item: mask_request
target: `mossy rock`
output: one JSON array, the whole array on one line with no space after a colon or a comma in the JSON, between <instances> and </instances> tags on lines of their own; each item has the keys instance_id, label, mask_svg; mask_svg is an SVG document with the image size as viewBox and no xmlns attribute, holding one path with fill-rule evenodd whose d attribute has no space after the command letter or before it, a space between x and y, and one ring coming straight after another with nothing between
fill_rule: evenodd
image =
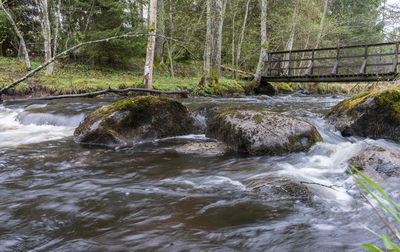
<instances>
[{"instance_id":1,"label":"mossy rock","mask_svg":"<svg viewBox=\"0 0 400 252\"><path fill-rule=\"evenodd\" d=\"M115 146L135 144L136 142L144 140L182 135L190 133L193 121L186 107L179 102L175 100L167 98L161 98L153 96L142 96L134 98L122 100L97 110L88 115L75 131L74 136L76 142L85 144L96 145Z\"/></svg>"},{"instance_id":2,"label":"mossy rock","mask_svg":"<svg viewBox=\"0 0 400 252\"><path fill-rule=\"evenodd\" d=\"M279 86L279 91L280 93L289 94L294 92L294 89L287 83L285 83Z\"/></svg>"},{"instance_id":3,"label":"mossy rock","mask_svg":"<svg viewBox=\"0 0 400 252\"><path fill-rule=\"evenodd\" d=\"M356 136L369 137L374 139L381 138L389 139L400 142L400 89L395 88L366 93L361 93L358 95L344 100L332 108L327 117L332 124L341 132L343 136Z\"/></svg>"},{"instance_id":4,"label":"mossy rock","mask_svg":"<svg viewBox=\"0 0 400 252\"><path fill-rule=\"evenodd\" d=\"M247 153L253 155L263 155L267 154L274 155L279 155L294 152L300 152L307 151L317 142L322 141L322 137L314 126L305 121L295 118L272 112L249 110L232 110L223 112L214 117L209 123L205 133L207 137L215 138L225 143L236 152Z\"/></svg>"}]
</instances>

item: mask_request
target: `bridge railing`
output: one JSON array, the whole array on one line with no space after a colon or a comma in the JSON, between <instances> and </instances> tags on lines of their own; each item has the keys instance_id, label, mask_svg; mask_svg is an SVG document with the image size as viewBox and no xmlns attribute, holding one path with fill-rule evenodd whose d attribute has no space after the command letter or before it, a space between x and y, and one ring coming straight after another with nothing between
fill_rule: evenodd
<instances>
[{"instance_id":1,"label":"bridge railing","mask_svg":"<svg viewBox=\"0 0 400 252\"><path fill-rule=\"evenodd\" d=\"M366 45L346 46L286 51L274 52L268 53L267 67L263 75L268 78L273 77L282 78L301 77L305 80L323 76L326 78L333 78L336 76L360 76L358 77L377 75L375 76L393 74L397 73L397 68L399 64L399 42L391 42L389 43L365 44Z\"/></svg>"}]
</instances>

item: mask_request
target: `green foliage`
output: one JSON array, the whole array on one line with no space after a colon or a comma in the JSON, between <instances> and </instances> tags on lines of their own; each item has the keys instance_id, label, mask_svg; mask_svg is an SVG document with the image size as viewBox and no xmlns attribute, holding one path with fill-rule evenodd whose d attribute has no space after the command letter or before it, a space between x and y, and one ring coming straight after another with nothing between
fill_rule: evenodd
<instances>
[{"instance_id":1,"label":"green foliage","mask_svg":"<svg viewBox=\"0 0 400 252\"><path fill-rule=\"evenodd\" d=\"M384 191L379 185L360 171L356 168L351 165L349 170L354 179L367 191L369 195L373 197L376 202L385 210L385 212L392 216L400 226L400 208ZM368 229L370 231L382 240L386 249L396 252L400 252L400 247L396 246L386 234L380 235L373 231ZM383 251L373 245L369 244L363 244L363 248L367 251ZM390 226L391 231L394 232L397 240L400 241L400 234L398 230ZM379 196L383 197L389 204L386 203L381 199L373 192L372 192L371 188L378 192ZM353 169L356 173L356 174L353 173ZM357 173L359 176L356 176Z\"/></svg>"}]
</instances>

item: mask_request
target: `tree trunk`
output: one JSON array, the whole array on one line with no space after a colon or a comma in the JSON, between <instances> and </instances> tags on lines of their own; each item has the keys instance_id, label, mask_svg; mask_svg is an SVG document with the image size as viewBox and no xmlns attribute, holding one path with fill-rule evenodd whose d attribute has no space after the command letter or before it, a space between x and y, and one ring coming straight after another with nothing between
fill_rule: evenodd
<instances>
[{"instance_id":1,"label":"tree trunk","mask_svg":"<svg viewBox=\"0 0 400 252\"><path fill-rule=\"evenodd\" d=\"M146 60L144 74L144 88L148 89L152 89L152 84L153 66L155 46L156 25L157 13L157 0L152 0L150 1L149 10L149 25L148 34L149 32L147 47Z\"/></svg>"},{"instance_id":2,"label":"tree trunk","mask_svg":"<svg viewBox=\"0 0 400 252\"><path fill-rule=\"evenodd\" d=\"M250 1L251 0L248 0L246 4L245 16L244 17L241 33L239 38L237 51L236 60L236 69L239 70L239 63L241 52L241 48L243 43L245 30L246 26ZM236 70L235 75L237 75L237 71Z\"/></svg>"},{"instance_id":3,"label":"tree trunk","mask_svg":"<svg viewBox=\"0 0 400 252\"><path fill-rule=\"evenodd\" d=\"M235 11L234 10L232 17L232 68L235 68L235 20L237 12ZM236 79L237 77L235 71L233 71L232 74L232 78ZM232 12L234 8L235 9L236 9L236 5L235 7L232 2Z\"/></svg>"},{"instance_id":4,"label":"tree trunk","mask_svg":"<svg viewBox=\"0 0 400 252\"><path fill-rule=\"evenodd\" d=\"M52 57L51 40L51 29L49 17L48 6L48 1L46 0L35 0L36 5L39 9L40 17L41 22L42 34L44 41L44 45L45 61L49 61ZM53 63L47 66L45 73L47 75L51 75L53 71Z\"/></svg>"},{"instance_id":5,"label":"tree trunk","mask_svg":"<svg viewBox=\"0 0 400 252\"><path fill-rule=\"evenodd\" d=\"M173 57L173 53L174 49L173 42L172 40L169 40L168 45L169 45L168 50L168 54L170 66L170 72L171 78L175 78L174 72ZM170 38L173 38L174 29L174 25L173 14L172 2L170 0L169 7L169 13L170 31Z\"/></svg>"},{"instance_id":6,"label":"tree trunk","mask_svg":"<svg viewBox=\"0 0 400 252\"><path fill-rule=\"evenodd\" d=\"M204 80L207 84L209 81L211 70L211 66L212 46L213 39L212 26L212 1L214 0L207 0L207 26L206 31L205 52L204 73Z\"/></svg>"},{"instance_id":7,"label":"tree trunk","mask_svg":"<svg viewBox=\"0 0 400 252\"><path fill-rule=\"evenodd\" d=\"M296 0L295 3L295 7L292 18L292 24L291 26L289 38L285 47L285 51L291 51L293 47L294 37L296 29L297 15L298 14L299 0Z\"/></svg>"},{"instance_id":8,"label":"tree trunk","mask_svg":"<svg viewBox=\"0 0 400 252\"><path fill-rule=\"evenodd\" d=\"M7 18L11 24L15 33L17 36L20 42L20 47L21 45L24 56L25 60L26 68L28 71L31 69L31 65L28 52L26 46L25 41L23 37L13 19L11 14L10 13L5 7L3 4L2 0L0 0L0 7L4 12L5 13Z\"/></svg>"},{"instance_id":9,"label":"tree trunk","mask_svg":"<svg viewBox=\"0 0 400 252\"><path fill-rule=\"evenodd\" d=\"M212 64L212 81L218 82L218 79L220 75L221 69L221 57L222 39L223 17L224 10L225 4L223 4L223 0L217 0L215 1L215 5L214 36L214 46Z\"/></svg>"},{"instance_id":10,"label":"tree trunk","mask_svg":"<svg viewBox=\"0 0 400 252\"><path fill-rule=\"evenodd\" d=\"M51 55L57 55L58 39L59 30L61 22L61 0L59 0L57 5L56 16L56 23L54 39L53 44L53 54ZM53 66L52 67L53 69Z\"/></svg>"},{"instance_id":11,"label":"tree trunk","mask_svg":"<svg viewBox=\"0 0 400 252\"><path fill-rule=\"evenodd\" d=\"M327 11L328 7L328 4L329 0L325 0L324 3L323 14L321 19L319 31L316 42L315 48L318 48L319 44L321 40L324 27L324 24Z\"/></svg>"},{"instance_id":12,"label":"tree trunk","mask_svg":"<svg viewBox=\"0 0 400 252\"><path fill-rule=\"evenodd\" d=\"M158 0L157 8L158 14L157 34L162 35L164 35L165 31L165 26L164 22L165 16L164 4L164 0ZM163 58L164 44L165 40L164 37L160 36L161 37L156 37L155 48L155 59L158 63L162 63L163 62Z\"/></svg>"},{"instance_id":13,"label":"tree trunk","mask_svg":"<svg viewBox=\"0 0 400 252\"><path fill-rule=\"evenodd\" d=\"M296 28L297 17L299 4L299 0L295 0L295 6L292 18L292 23L290 31L289 38L285 47L285 51L291 51L293 48L294 39ZM283 73L288 74L289 74L290 62L286 62L284 65L285 72ZM287 60L289 59L289 55L287 54L286 53L284 59Z\"/></svg>"},{"instance_id":14,"label":"tree trunk","mask_svg":"<svg viewBox=\"0 0 400 252\"><path fill-rule=\"evenodd\" d=\"M261 48L259 60L255 78L254 77L254 82L256 86L259 86L261 82L261 78L267 56L267 46L268 48L267 41L267 15L268 1L266 0L261 0Z\"/></svg>"}]
</instances>

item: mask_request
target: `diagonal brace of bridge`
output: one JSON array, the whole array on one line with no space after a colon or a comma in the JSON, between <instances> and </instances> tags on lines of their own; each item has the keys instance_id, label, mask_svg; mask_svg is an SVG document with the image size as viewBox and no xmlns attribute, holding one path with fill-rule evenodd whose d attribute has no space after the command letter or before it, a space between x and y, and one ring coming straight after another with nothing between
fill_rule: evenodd
<instances>
[{"instance_id":1,"label":"diagonal brace of bridge","mask_svg":"<svg viewBox=\"0 0 400 252\"><path fill-rule=\"evenodd\" d=\"M398 76L399 54L399 42L389 42L383 43L323 48L298 50L274 52L269 52L266 69L263 74L262 80L268 82L349 82L384 81L392 81Z\"/></svg>"}]
</instances>

